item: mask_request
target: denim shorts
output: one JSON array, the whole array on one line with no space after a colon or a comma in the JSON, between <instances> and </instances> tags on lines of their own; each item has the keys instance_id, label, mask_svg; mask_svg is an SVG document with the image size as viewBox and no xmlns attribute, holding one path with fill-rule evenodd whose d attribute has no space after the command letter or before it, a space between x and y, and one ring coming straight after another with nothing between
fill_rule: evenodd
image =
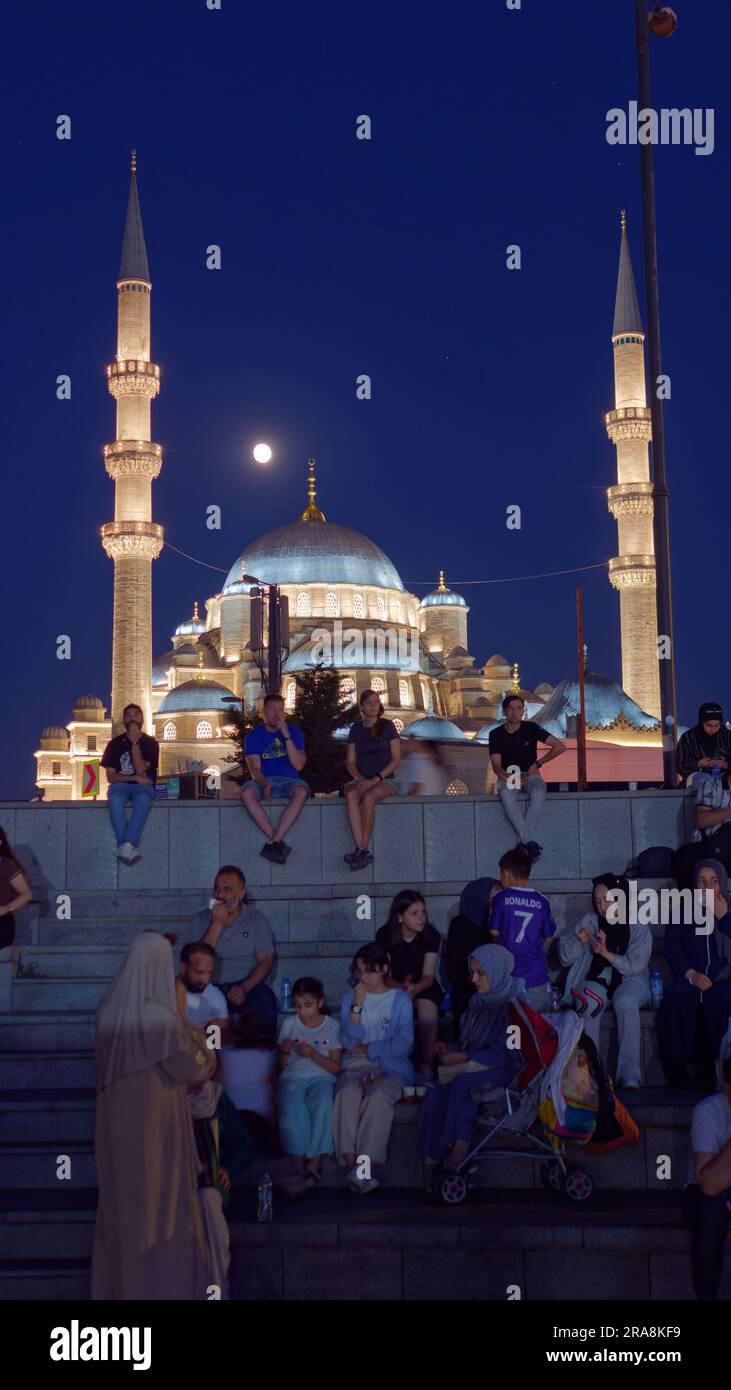
<instances>
[{"instance_id":1,"label":"denim shorts","mask_svg":"<svg viewBox=\"0 0 731 1390\"><path fill-rule=\"evenodd\" d=\"M303 779L286 777L272 777L267 779L271 787L271 799L289 799L296 788L301 787L305 788L307 795L311 797L311 788ZM264 789L259 782L252 779L246 786L251 785L259 801L264 800Z\"/></svg>"}]
</instances>

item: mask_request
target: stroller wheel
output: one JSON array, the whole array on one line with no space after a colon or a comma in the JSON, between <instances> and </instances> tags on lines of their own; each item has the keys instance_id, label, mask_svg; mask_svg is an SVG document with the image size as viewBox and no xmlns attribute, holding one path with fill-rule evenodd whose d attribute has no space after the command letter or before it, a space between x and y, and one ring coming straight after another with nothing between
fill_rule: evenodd
<instances>
[{"instance_id":1,"label":"stroller wheel","mask_svg":"<svg viewBox=\"0 0 731 1390\"><path fill-rule=\"evenodd\" d=\"M435 1196L446 1204L453 1205L459 1204L465 1200L468 1190L468 1183L465 1174L439 1168L435 1174L433 1181L433 1191Z\"/></svg>"},{"instance_id":2,"label":"stroller wheel","mask_svg":"<svg viewBox=\"0 0 731 1390\"><path fill-rule=\"evenodd\" d=\"M593 1191L593 1181L589 1174L578 1168L570 1168L567 1173L564 1189L565 1195L573 1201L582 1201L590 1197Z\"/></svg>"},{"instance_id":3,"label":"stroller wheel","mask_svg":"<svg viewBox=\"0 0 731 1390\"><path fill-rule=\"evenodd\" d=\"M564 1175L560 1164L556 1162L551 1162L547 1161L541 1165L540 1174L541 1181L545 1187L558 1192L562 1191L564 1186Z\"/></svg>"}]
</instances>

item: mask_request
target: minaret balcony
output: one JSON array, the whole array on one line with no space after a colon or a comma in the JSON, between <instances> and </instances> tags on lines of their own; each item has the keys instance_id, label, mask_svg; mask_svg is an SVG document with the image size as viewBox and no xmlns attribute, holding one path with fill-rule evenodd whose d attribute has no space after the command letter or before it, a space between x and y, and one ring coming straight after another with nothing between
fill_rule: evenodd
<instances>
[{"instance_id":1,"label":"minaret balcony","mask_svg":"<svg viewBox=\"0 0 731 1390\"><path fill-rule=\"evenodd\" d=\"M109 476L114 480L132 475L141 475L154 480L159 476L162 466L162 445L148 441L133 439L116 441L103 447L105 468Z\"/></svg>"},{"instance_id":2,"label":"minaret balcony","mask_svg":"<svg viewBox=\"0 0 731 1390\"><path fill-rule=\"evenodd\" d=\"M114 560L125 557L153 559L159 555L164 542L164 529L161 525L151 522L130 520L107 523L101 527L101 537L103 547L108 556Z\"/></svg>"},{"instance_id":3,"label":"minaret balcony","mask_svg":"<svg viewBox=\"0 0 731 1390\"><path fill-rule=\"evenodd\" d=\"M610 559L608 568L610 582L615 589L619 590L627 588L648 587L655 587L656 583L655 558L652 554L620 556Z\"/></svg>"},{"instance_id":4,"label":"minaret balcony","mask_svg":"<svg viewBox=\"0 0 731 1390\"><path fill-rule=\"evenodd\" d=\"M106 366L109 393L116 399L124 396L139 395L152 399L160 392L160 369L157 364L139 359L127 359L117 360Z\"/></svg>"},{"instance_id":5,"label":"minaret balcony","mask_svg":"<svg viewBox=\"0 0 731 1390\"><path fill-rule=\"evenodd\" d=\"M615 445L626 440L637 439L647 441L651 440L651 412L648 406L634 406L632 407L622 407L609 411L605 416L605 424L609 438Z\"/></svg>"},{"instance_id":6,"label":"minaret balcony","mask_svg":"<svg viewBox=\"0 0 731 1390\"><path fill-rule=\"evenodd\" d=\"M617 520L621 517L638 515L653 516L653 484L649 482L636 482L616 485L607 489L608 508L612 516Z\"/></svg>"}]
</instances>

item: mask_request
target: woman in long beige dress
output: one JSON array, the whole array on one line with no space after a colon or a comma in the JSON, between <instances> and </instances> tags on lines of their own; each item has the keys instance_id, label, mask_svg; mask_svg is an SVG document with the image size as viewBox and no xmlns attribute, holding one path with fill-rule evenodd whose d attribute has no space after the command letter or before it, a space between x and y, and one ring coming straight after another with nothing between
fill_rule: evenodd
<instances>
[{"instance_id":1,"label":"woman in long beige dress","mask_svg":"<svg viewBox=\"0 0 731 1390\"><path fill-rule=\"evenodd\" d=\"M204 1049L178 1013L170 942L157 933L143 933L134 942L98 1009L96 1025L97 1104L95 1151L100 1186L92 1264L92 1300L205 1300L213 1295L209 1288L212 1267L197 1190L199 1167L186 1089L209 1078L216 1066L216 1053Z\"/></svg>"}]
</instances>

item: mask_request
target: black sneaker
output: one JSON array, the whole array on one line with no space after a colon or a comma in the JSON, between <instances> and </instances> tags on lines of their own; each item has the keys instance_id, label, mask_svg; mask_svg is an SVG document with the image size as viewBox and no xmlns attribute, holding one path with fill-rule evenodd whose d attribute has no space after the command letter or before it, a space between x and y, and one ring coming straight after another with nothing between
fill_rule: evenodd
<instances>
[{"instance_id":1,"label":"black sneaker","mask_svg":"<svg viewBox=\"0 0 731 1390\"><path fill-rule=\"evenodd\" d=\"M531 841L525 846L531 859L531 863L535 863L541 857L543 850L541 846L534 841Z\"/></svg>"},{"instance_id":2,"label":"black sneaker","mask_svg":"<svg viewBox=\"0 0 731 1390\"><path fill-rule=\"evenodd\" d=\"M360 850L356 850L352 852L347 853L343 856L346 863L350 865L356 860L361 852Z\"/></svg>"},{"instance_id":3,"label":"black sneaker","mask_svg":"<svg viewBox=\"0 0 731 1390\"><path fill-rule=\"evenodd\" d=\"M363 869L374 862L374 857L368 850L358 850L355 855L350 860L350 867L351 871L355 871Z\"/></svg>"},{"instance_id":4,"label":"black sneaker","mask_svg":"<svg viewBox=\"0 0 731 1390\"><path fill-rule=\"evenodd\" d=\"M261 849L261 856L273 863L283 863L284 861L280 852L280 846L271 842L267 842Z\"/></svg>"},{"instance_id":5,"label":"black sneaker","mask_svg":"<svg viewBox=\"0 0 731 1390\"><path fill-rule=\"evenodd\" d=\"M292 851L292 847L282 840L278 844L278 848L280 852L280 856L278 862L285 863Z\"/></svg>"}]
</instances>

